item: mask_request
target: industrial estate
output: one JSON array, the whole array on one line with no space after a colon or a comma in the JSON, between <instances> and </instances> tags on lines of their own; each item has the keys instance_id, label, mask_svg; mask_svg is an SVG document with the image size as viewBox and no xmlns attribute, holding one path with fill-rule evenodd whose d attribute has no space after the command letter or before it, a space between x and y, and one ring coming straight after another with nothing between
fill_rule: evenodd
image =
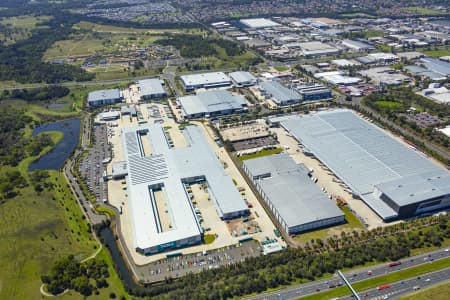
<instances>
[{"instance_id":1,"label":"industrial estate","mask_svg":"<svg viewBox=\"0 0 450 300\"><path fill-rule=\"evenodd\" d=\"M267 71L261 74L238 71L227 74L223 72L211 72L182 75L179 80L185 94L175 98L168 97L166 81L157 78L142 80L124 90L103 90L91 92L86 100L90 107L117 104L111 108L102 110L96 117L96 125L105 124L109 127L108 143L112 145L112 156L104 178L109 179L109 197L103 200L120 209L124 241L137 263L143 264L160 259L165 252L167 255L205 251L253 239L261 242L261 253L267 254L295 244L295 235L347 223L346 216L340 207L347 204L355 216L368 228L387 225L391 222L422 215L450 207L450 173L445 167L355 111L341 108L322 108L307 114L297 113L273 116L244 122L235 117L248 112L256 104L235 88L247 88L254 98L270 107L288 107L301 104L320 105L334 99L333 91L317 82L307 85L301 83L294 88L285 86L278 80L267 80ZM214 241L206 245L204 237L214 235Z\"/></svg>"},{"instance_id":2,"label":"industrial estate","mask_svg":"<svg viewBox=\"0 0 450 300\"><path fill-rule=\"evenodd\" d=\"M107 142L113 147L103 178L108 182L108 196L102 200L120 211L119 241L134 264L145 266L168 257L196 254L207 255L208 251L255 241L258 246L251 251L251 256L266 255L301 244L303 233L313 237L316 230L331 238L331 232L345 232L346 225L353 218L365 230L388 226L409 219L433 214L450 208L450 173L446 164L436 160L402 137L352 108L333 105L337 101L347 101L393 86L412 83L411 73L424 69L425 75L431 78L450 75L450 64L443 59L428 58L417 52L391 53L377 52L374 43L344 39L339 47L319 41L300 41L292 35L299 29L332 28L342 29L342 23L303 20L244 19L237 23L213 23L213 28L243 42L245 35L259 36L266 41L273 37L273 46L309 58L321 58L317 64L301 64L299 73L289 68L273 67L248 71L222 71L189 73L169 78L164 76L140 80L123 89L93 91L88 95L87 105L99 113L94 117L96 126L108 126ZM323 58L338 55L345 50L367 53L354 59L334 59L327 63ZM144 278L148 282L161 281L161 270L157 269ZM435 97L440 85L433 82L425 92L427 98ZM164 272L165 276L179 277L192 270L177 269ZM403 73L390 68L401 61L411 62ZM263 110L266 114L244 119L250 113ZM348 66L359 66L358 72L349 71ZM447 103L442 97L433 101ZM298 107L308 107L305 113Z\"/></svg>"},{"instance_id":3,"label":"industrial estate","mask_svg":"<svg viewBox=\"0 0 450 300\"><path fill-rule=\"evenodd\" d=\"M148 297L152 299L300 299L393 299L450 280L450 51L450 10L438 1L425 5L419 1L391 3L389 12L384 5L354 1L341 3L348 11L331 1L319 0L325 11L309 2L301 8L287 0L285 6L267 1L256 2L174 1L151 3L146 0L95 1L91 3L27 3L23 7L62 5L64 14L33 20L33 29L11 29L29 19L15 16L10 4L0 5L0 53L25 53L39 43L40 71L27 59L11 59L13 66L20 61L27 70L5 69L0 59L0 106L7 115L2 123L0 204L21 205L12 209L5 205L5 221L16 219L24 205L19 200L25 197L48 200L42 204L32 198L27 208L38 207L51 213L55 204L65 215L57 220L42 214L42 222L36 224L42 254L39 295L73 297L72 290L95 299L109 298ZM0 295L22 295L0 276ZM57 253L54 243L66 244L69 250ZM8 242L8 251L22 249L13 242ZM62 257L52 267L46 265ZM302 13L287 13L300 8ZM9 241L9 231L2 234Z\"/></svg>"}]
</instances>

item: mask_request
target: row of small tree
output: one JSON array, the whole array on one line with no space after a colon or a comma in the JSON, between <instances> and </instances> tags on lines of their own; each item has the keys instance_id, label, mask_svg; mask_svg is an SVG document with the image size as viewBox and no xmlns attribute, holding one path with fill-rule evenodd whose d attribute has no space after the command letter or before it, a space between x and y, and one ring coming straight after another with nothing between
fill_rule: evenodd
<instances>
[{"instance_id":1,"label":"row of small tree","mask_svg":"<svg viewBox=\"0 0 450 300\"><path fill-rule=\"evenodd\" d=\"M155 299L224 299L237 298L256 292L262 292L268 289L299 282L314 280L326 274L331 274L342 268L349 268L363 265L367 263L382 262L401 259L410 255L411 250L424 247L441 246L445 240L450 238L450 218L445 216L420 219L402 223L365 232L344 233L326 240L316 239L309 242L307 246L296 248L290 248L275 254L246 259L245 261L211 270L206 270L198 274L189 274L179 279L166 278L163 284L146 285L141 287L137 286L126 286L127 291L133 295Z\"/></svg>"}]
</instances>

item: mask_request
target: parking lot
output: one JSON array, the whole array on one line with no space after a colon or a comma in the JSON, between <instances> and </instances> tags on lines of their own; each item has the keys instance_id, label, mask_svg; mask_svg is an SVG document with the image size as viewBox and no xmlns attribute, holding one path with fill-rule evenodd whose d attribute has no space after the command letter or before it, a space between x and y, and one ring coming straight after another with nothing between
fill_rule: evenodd
<instances>
[{"instance_id":1,"label":"parking lot","mask_svg":"<svg viewBox=\"0 0 450 300\"><path fill-rule=\"evenodd\" d=\"M167 258L163 258L148 265L139 267L137 271L145 276L147 282L152 282L161 281L170 276L174 278L184 275L191 272L196 273L206 270L216 268L223 265L227 265L245 260L247 258L261 255L261 246L255 241L249 241L245 242L224 247L223 248L183 255Z\"/></svg>"},{"instance_id":2,"label":"parking lot","mask_svg":"<svg viewBox=\"0 0 450 300\"><path fill-rule=\"evenodd\" d=\"M232 143L234 150L240 152L238 151L243 151L247 150L260 148L269 146L273 146L277 144L276 140L272 137L270 136L266 136L268 137L263 137L241 141L236 142Z\"/></svg>"},{"instance_id":3,"label":"parking lot","mask_svg":"<svg viewBox=\"0 0 450 300\"><path fill-rule=\"evenodd\" d=\"M110 129L104 124L99 125L95 125L93 131L93 146L89 150L86 156L80 161L79 170L82 177L86 180L88 187L96 197L96 201L101 201L108 198L107 189L107 183L103 179L103 175L106 171L106 163L108 163L111 158L111 148L107 140L108 132Z\"/></svg>"}]
</instances>

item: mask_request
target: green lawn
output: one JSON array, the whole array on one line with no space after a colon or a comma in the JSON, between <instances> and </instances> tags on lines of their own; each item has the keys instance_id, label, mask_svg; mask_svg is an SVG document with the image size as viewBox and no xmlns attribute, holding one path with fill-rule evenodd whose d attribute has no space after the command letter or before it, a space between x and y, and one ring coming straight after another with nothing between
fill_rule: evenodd
<instances>
[{"instance_id":1,"label":"green lawn","mask_svg":"<svg viewBox=\"0 0 450 300\"><path fill-rule=\"evenodd\" d=\"M419 266L403 270L387 275L380 277L376 277L366 280L352 284L355 290L359 292L382 285L391 283L410 278L427 273L439 270L445 268L450 267L450 258L440 260L436 261ZM351 294L347 287L340 287L333 290L308 296L299 299L326 300Z\"/></svg>"},{"instance_id":2,"label":"green lawn","mask_svg":"<svg viewBox=\"0 0 450 300\"><path fill-rule=\"evenodd\" d=\"M128 27L124 27L109 25L97 24L97 23L82 21L73 26L77 29L91 30L96 32L115 33L138 34L136 33L145 34L174 33L190 33L194 34L203 32L203 29L199 28L190 28L186 29L182 28L168 29L144 29Z\"/></svg>"},{"instance_id":3,"label":"green lawn","mask_svg":"<svg viewBox=\"0 0 450 300\"><path fill-rule=\"evenodd\" d=\"M223 48L216 46L216 51L219 53L215 56L207 57L198 64L200 68L205 69L211 70L218 69L228 69L245 68L252 64L252 62L256 59L256 55L249 51L247 51L240 55L234 56L228 56Z\"/></svg>"},{"instance_id":4,"label":"green lawn","mask_svg":"<svg viewBox=\"0 0 450 300\"><path fill-rule=\"evenodd\" d=\"M259 152L253 154L243 155L238 157L238 160L242 161L255 158L281 153L284 150L281 148L274 148L276 149L271 149L263 150Z\"/></svg>"},{"instance_id":5,"label":"green lawn","mask_svg":"<svg viewBox=\"0 0 450 300\"><path fill-rule=\"evenodd\" d=\"M404 107L402 103L391 101L385 101L381 100L379 101L375 101L374 104L383 109L394 110L400 110L404 109Z\"/></svg>"},{"instance_id":6,"label":"green lawn","mask_svg":"<svg viewBox=\"0 0 450 300\"><path fill-rule=\"evenodd\" d=\"M378 37L382 37L384 35L384 31L382 30L366 30L361 33L363 33L365 38Z\"/></svg>"},{"instance_id":7,"label":"green lawn","mask_svg":"<svg viewBox=\"0 0 450 300\"><path fill-rule=\"evenodd\" d=\"M289 70L289 68L284 66L275 66L274 69L281 72Z\"/></svg>"},{"instance_id":8,"label":"green lawn","mask_svg":"<svg viewBox=\"0 0 450 300\"><path fill-rule=\"evenodd\" d=\"M376 44L376 48L380 51L385 52L391 52L391 47L387 45L383 44L379 44L377 46Z\"/></svg>"},{"instance_id":9,"label":"green lawn","mask_svg":"<svg viewBox=\"0 0 450 300\"><path fill-rule=\"evenodd\" d=\"M103 206L99 205L95 207L95 210L100 214L105 214L109 216L111 218L112 218L116 215L115 214L113 210Z\"/></svg>"},{"instance_id":10,"label":"green lawn","mask_svg":"<svg viewBox=\"0 0 450 300\"><path fill-rule=\"evenodd\" d=\"M447 300L449 299L450 291L450 285L448 282L443 284L428 288L400 298L402 300Z\"/></svg>"},{"instance_id":11,"label":"green lawn","mask_svg":"<svg viewBox=\"0 0 450 300\"><path fill-rule=\"evenodd\" d=\"M47 180L53 183L54 187L51 191L46 190L38 194L31 185L21 189L17 197L6 200L0 207L0 265L0 299L36 299L40 298L39 288L41 284L40 276L48 271L53 261L58 258L72 254L79 258L87 257L94 252L97 245L87 230L88 226L77 203L69 190L61 173L54 171L49 171L50 176ZM26 173L27 163L22 163L20 170ZM3 167L0 172L17 168Z\"/></svg>"},{"instance_id":12,"label":"green lawn","mask_svg":"<svg viewBox=\"0 0 450 300\"><path fill-rule=\"evenodd\" d=\"M438 15L445 14L445 12L437 10L429 9L430 8L416 7L407 7L403 9L405 10L416 13L416 14L425 15Z\"/></svg>"},{"instance_id":13,"label":"green lawn","mask_svg":"<svg viewBox=\"0 0 450 300\"><path fill-rule=\"evenodd\" d=\"M450 56L450 50L447 50L443 49L441 50L427 50L423 51L424 54L431 57L435 57Z\"/></svg>"},{"instance_id":14,"label":"green lawn","mask_svg":"<svg viewBox=\"0 0 450 300\"><path fill-rule=\"evenodd\" d=\"M336 235L340 236L340 232L344 231L348 232L352 232L354 230L363 230L364 226L354 214L350 212L346 206L340 206L341 210L344 212L347 223L340 225L304 233L302 233L294 237L294 241L298 243L303 244L312 240L312 239L316 239L320 238L320 239L324 240L331 236Z\"/></svg>"}]
</instances>

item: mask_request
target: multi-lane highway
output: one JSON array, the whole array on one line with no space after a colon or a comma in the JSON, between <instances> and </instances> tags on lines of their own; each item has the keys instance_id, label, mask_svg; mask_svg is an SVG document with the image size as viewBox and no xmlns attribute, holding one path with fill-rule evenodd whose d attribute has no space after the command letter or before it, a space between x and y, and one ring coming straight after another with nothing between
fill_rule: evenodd
<instances>
[{"instance_id":1,"label":"multi-lane highway","mask_svg":"<svg viewBox=\"0 0 450 300\"><path fill-rule=\"evenodd\" d=\"M450 268L446 268L441 270L423 275L411 278L381 286L358 293L362 299L374 300L389 299L396 299L402 296L419 290L425 288L444 282L450 281ZM349 295L339 299L344 300L348 300L355 298Z\"/></svg>"},{"instance_id":2,"label":"multi-lane highway","mask_svg":"<svg viewBox=\"0 0 450 300\"><path fill-rule=\"evenodd\" d=\"M360 281L398 271L399 270L427 263L431 263L436 260L448 257L450 257L450 253L449 249L439 249L441 250L434 251L400 260L401 265L394 267L389 267L389 264L387 263L381 265L363 268L344 273L346 277L351 283ZM336 276L331 278L293 286L285 289L248 298L250 300L263 300L296 299L303 296L329 290L343 285L342 280Z\"/></svg>"}]
</instances>

